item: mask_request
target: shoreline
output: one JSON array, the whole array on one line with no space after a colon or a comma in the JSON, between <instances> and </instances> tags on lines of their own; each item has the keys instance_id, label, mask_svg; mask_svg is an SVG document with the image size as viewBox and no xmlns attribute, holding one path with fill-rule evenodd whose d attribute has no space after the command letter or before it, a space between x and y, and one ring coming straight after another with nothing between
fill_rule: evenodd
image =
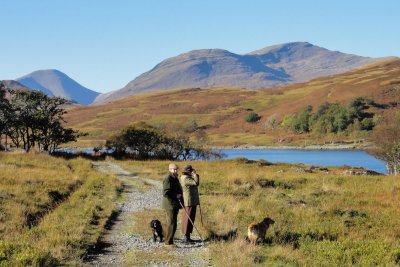
<instances>
[{"instance_id":1,"label":"shoreline","mask_svg":"<svg viewBox=\"0 0 400 267\"><path fill-rule=\"evenodd\" d=\"M214 149L218 150L223 149L252 150L347 150L351 151L356 150L365 151L370 148L372 148L372 144L362 144L364 145L356 144L333 144L331 145L320 145L298 146L253 146L249 145L233 146L220 146L212 147L212 149Z\"/></svg>"},{"instance_id":2,"label":"shoreline","mask_svg":"<svg viewBox=\"0 0 400 267\"><path fill-rule=\"evenodd\" d=\"M305 146L297 145L267 146L246 145L232 146L210 146L211 149L219 150L224 149L251 150L343 150L352 151L357 150L362 151L366 151L371 148L373 148L373 144L357 144L351 143L353 144L333 144L315 145L311 145ZM74 150L81 151L93 149L92 147L82 147L76 146L74 147L67 147L59 148L59 150Z\"/></svg>"}]
</instances>

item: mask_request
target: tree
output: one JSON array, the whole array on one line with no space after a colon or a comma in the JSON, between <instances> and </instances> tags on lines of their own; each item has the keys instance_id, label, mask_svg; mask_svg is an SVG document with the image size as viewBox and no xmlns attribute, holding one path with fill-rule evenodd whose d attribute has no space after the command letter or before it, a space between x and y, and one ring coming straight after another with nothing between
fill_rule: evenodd
<instances>
[{"instance_id":1,"label":"tree","mask_svg":"<svg viewBox=\"0 0 400 267\"><path fill-rule=\"evenodd\" d=\"M398 175L400 170L400 111L391 119L387 119L380 124L375 130L371 136L371 140L375 143L376 147L372 152L376 156L386 162L388 174Z\"/></svg>"},{"instance_id":2,"label":"tree","mask_svg":"<svg viewBox=\"0 0 400 267\"><path fill-rule=\"evenodd\" d=\"M373 121L373 118L364 118L361 122L362 129L365 130L372 130L375 125Z\"/></svg>"},{"instance_id":3,"label":"tree","mask_svg":"<svg viewBox=\"0 0 400 267\"><path fill-rule=\"evenodd\" d=\"M38 97L38 104L37 108L33 114L32 114L35 122L34 133L39 147L45 151L53 150L63 143L74 141L80 136L87 135L69 128L64 128L61 123L64 122L63 115L67 112L60 106L67 102L67 100L62 98L56 97L47 97L46 95L42 95Z\"/></svg>"},{"instance_id":4,"label":"tree","mask_svg":"<svg viewBox=\"0 0 400 267\"><path fill-rule=\"evenodd\" d=\"M288 129L292 129L293 122L297 120L297 115L294 113L292 114L285 115L283 119L282 118L281 126Z\"/></svg>"},{"instance_id":5,"label":"tree","mask_svg":"<svg viewBox=\"0 0 400 267\"><path fill-rule=\"evenodd\" d=\"M64 98L50 97L41 92L21 90L16 91L10 90L9 111L6 116L7 126L7 130L6 134L12 141L17 148L21 147L27 151L36 146L46 151L57 148L60 144L72 141L76 141L77 138L83 134L68 128L62 127L63 119L63 115L67 112L60 106L68 102Z\"/></svg>"},{"instance_id":6,"label":"tree","mask_svg":"<svg viewBox=\"0 0 400 267\"><path fill-rule=\"evenodd\" d=\"M294 130L298 133L304 133L309 132L310 125L309 123L311 115L312 107L313 106L308 105L306 106L305 106L299 115L296 122L294 126Z\"/></svg>"},{"instance_id":7,"label":"tree","mask_svg":"<svg viewBox=\"0 0 400 267\"><path fill-rule=\"evenodd\" d=\"M359 97L350 102L349 107L350 119L355 120L353 119L357 119L360 121L364 118L366 114L365 115L364 110L368 108L368 101L363 97Z\"/></svg>"},{"instance_id":8,"label":"tree","mask_svg":"<svg viewBox=\"0 0 400 267\"><path fill-rule=\"evenodd\" d=\"M3 83L0 83L0 147L1 145L1 139L4 134L6 138L5 147L4 145L5 151L7 148L7 127L10 109L10 105L8 99L6 99L5 94L6 96L6 91L5 87Z\"/></svg>"},{"instance_id":9,"label":"tree","mask_svg":"<svg viewBox=\"0 0 400 267\"><path fill-rule=\"evenodd\" d=\"M332 105L333 127L335 133L341 132L343 131L349 126L350 122L348 110L344 107L337 103L336 103Z\"/></svg>"},{"instance_id":10,"label":"tree","mask_svg":"<svg viewBox=\"0 0 400 267\"><path fill-rule=\"evenodd\" d=\"M115 155L119 157L127 155L140 159L147 159L151 158L160 159L168 159L173 160L180 159L185 160L204 159L208 159L212 157L218 157L218 153L204 148L199 144L195 145L190 141L188 136L181 135L177 134L173 136L167 134L163 131L145 123L138 123L122 129L120 132L116 133L106 141L106 147L113 150Z\"/></svg>"},{"instance_id":11,"label":"tree","mask_svg":"<svg viewBox=\"0 0 400 267\"><path fill-rule=\"evenodd\" d=\"M45 135L39 135L40 140L39 142L41 146L44 151L53 151L59 147L59 145L70 142L76 142L78 137L87 135L88 134L76 131L71 128L64 128L59 121L51 123L47 129L46 127Z\"/></svg>"},{"instance_id":12,"label":"tree","mask_svg":"<svg viewBox=\"0 0 400 267\"><path fill-rule=\"evenodd\" d=\"M309 106L305 106L299 114L294 113L290 115L286 115L283 120L281 125L292 130L294 133L306 133L311 131L317 134L324 134L333 133L335 134L346 131L347 129L354 130L372 130L375 125L374 121L378 118L373 118L372 114L364 111L372 101L368 101L363 98L358 98L352 101L348 107L343 106L338 103L324 103L319 106L318 107L315 113L311 113L313 107Z\"/></svg>"},{"instance_id":13,"label":"tree","mask_svg":"<svg viewBox=\"0 0 400 267\"><path fill-rule=\"evenodd\" d=\"M155 128L151 126L144 123L140 123L138 124L129 126L125 128L119 133L113 136L107 141L106 146L114 150L118 153L128 153L133 154L138 156L136 157L143 159L151 157L157 147L162 141L162 137L159 131Z\"/></svg>"}]
</instances>

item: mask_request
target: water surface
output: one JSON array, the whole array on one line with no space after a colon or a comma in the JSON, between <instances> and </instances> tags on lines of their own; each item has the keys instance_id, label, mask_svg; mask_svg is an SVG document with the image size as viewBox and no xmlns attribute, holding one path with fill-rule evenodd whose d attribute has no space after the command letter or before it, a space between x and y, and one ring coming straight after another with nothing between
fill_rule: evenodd
<instances>
[{"instance_id":1,"label":"water surface","mask_svg":"<svg viewBox=\"0 0 400 267\"><path fill-rule=\"evenodd\" d=\"M340 166L347 165L353 167L361 167L381 173L387 174L384 162L365 152L366 151L344 150L299 150L281 149L283 150L275 149L221 149L220 151L226 154L228 159L243 157L252 160L258 160L263 159L273 163L279 162L290 163L301 163L313 165L328 166Z\"/></svg>"}]
</instances>

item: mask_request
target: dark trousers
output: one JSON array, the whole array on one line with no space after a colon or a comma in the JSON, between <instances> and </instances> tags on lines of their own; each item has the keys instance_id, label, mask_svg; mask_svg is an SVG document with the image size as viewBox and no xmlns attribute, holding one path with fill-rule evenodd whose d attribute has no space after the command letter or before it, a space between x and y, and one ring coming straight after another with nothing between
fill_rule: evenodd
<instances>
[{"instance_id":1,"label":"dark trousers","mask_svg":"<svg viewBox=\"0 0 400 267\"><path fill-rule=\"evenodd\" d=\"M166 212L167 221L166 223L166 227L165 232L166 230L165 243L168 244L173 244L174 242L174 237L177 227L177 217L179 210L180 209L167 209Z\"/></svg>"},{"instance_id":2,"label":"dark trousers","mask_svg":"<svg viewBox=\"0 0 400 267\"><path fill-rule=\"evenodd\" d=\"M188 207L184 207L186 211L187 212L183 211L182 214L182 220L181 224L182 228L182 233L185 235L189 235L192 233L193 229L193 225L190 221L187 215L189 215L189 216L193 223L194 223L196 215L196 206L186 206Z\"/></svg>"}]
</instances>

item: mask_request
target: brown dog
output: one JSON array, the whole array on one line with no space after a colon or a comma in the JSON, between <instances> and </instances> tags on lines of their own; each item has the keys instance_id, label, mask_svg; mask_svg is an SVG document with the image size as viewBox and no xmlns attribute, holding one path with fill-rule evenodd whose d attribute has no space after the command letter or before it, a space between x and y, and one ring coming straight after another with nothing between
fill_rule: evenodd
<instances>
[{"instance_id":1,"label":"brown dog","mask_svg":"<svg viewBox=\"0 0 400 267\"><path fill-rule=\"evenodd\" d=\"M265 241L266 230L267 231L269 227L269 225L276 223L271 218L267 217L261 222L259 223L252 222L248 227L248 240L249 238L251 244L256 245L257 240Z\"/></svg>"}]
</instances>

